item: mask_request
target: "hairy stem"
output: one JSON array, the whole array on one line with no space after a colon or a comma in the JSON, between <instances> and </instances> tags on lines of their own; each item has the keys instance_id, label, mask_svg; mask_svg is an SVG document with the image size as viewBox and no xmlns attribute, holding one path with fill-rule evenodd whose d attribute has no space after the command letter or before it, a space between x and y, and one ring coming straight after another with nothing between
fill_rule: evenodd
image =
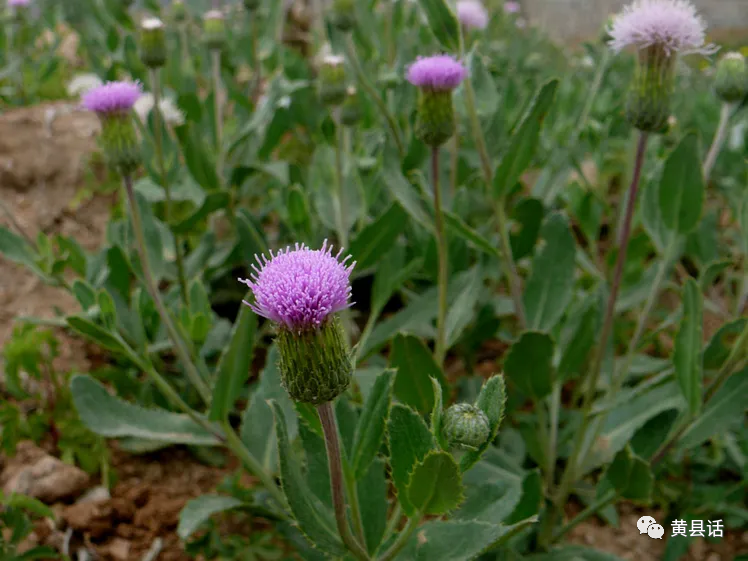
<instances>
[{"instance_id":1,"label":"hairy stem","mask_svg":"<svg viewBox=\"0 0 748 561\"><path fill-rule=\"evenodd\" d=\"M703 171L704 179L708 182L717 159L726 139L728 132L728 127L732 110L732 104L727 103L723 103L721 109L720 118L718 128L709 151L703 165Z\"/></svg>"},{"instance_id":2,"label":"hairy stem","mask_svg":"<svg viewBox=\"0 0 748 561\"><path fill-rule=\"evenodd\" d=\"M165 205L164 219L167 225L170 225L172 214L172 201L170 184L167 177L163 151L163 142L162 133L163 117L160 106L161 96L161 88L158 69L150 68L151 83L154 99L154 141L158 170L166 198ZM182 300L185 306L189 307L189 296L184 265L181 250L181 236L173 232L175 257L177 268L178 281L180 288Z\"/></svg>"},{"instance_id":3,"label":"hairy stem","mask_svg":"<svg viewBox=\"0 0 748 561\"><path fill-rule=\"evenodd\" d=\"M142 221L135 196L131 177L126 175L123 179L130 208L132 223L146 288L154 302L157 311L166 328L173 343L176 354L182 364L189 379L205 403L209 403L211 398L210 390L198 371L169 313L166 308L153 278L148 259L145 240L142 225Z\"/></svg>"},{"instance_id":4,"label":"hairy stem","mask_svg":"<svg viewBox=\"0 0 748 561\"><path fill-rule=\"evenodd\" d=\"M588 379L582 406L583 419L575 440L574 447L562 477L561 483L554 503L557 508L561 507L567 498L576 476L578 462L586 440L585 436L592 418L591 412L604 358L608 340L612 330L615 310L615 305L623 274L635 206L644 160L648 136L646 132L641 132L638 142L634 171L631 184L628 193L619 250L599 342L589 371L590 375Z\"/></svg>"},{"instance_id":5,"label":"hairy stem","mask_svg":"<svg viewBox=\"0 0 748 561\"><path fill-rule=\"evenodd\" d=\"M439 182L439 146L433 146L431 153L431 167L434 196L435 216L435 229L438 257L438 299L437 332L434 356L437 363L440 367L443 365L447 350L446 331L448 274L448 248L444 228L442 211L441 192Z\"/></svg>"},{"instance_id":6,"label":"hairy stem","mask_svg":"<svg viewBox=\"0 0 748 561\"><path fill-rule=\"evenodd\" d=\"M330 474L330 480L335 516L338 530L343 542L358 560L369 560L368 554L361 544L354 538L348 525L343 473L341 455L340 443L336 418L331 402L327 402L317 407L318 414L324 434Z\"/></svg>"}]
</instances>

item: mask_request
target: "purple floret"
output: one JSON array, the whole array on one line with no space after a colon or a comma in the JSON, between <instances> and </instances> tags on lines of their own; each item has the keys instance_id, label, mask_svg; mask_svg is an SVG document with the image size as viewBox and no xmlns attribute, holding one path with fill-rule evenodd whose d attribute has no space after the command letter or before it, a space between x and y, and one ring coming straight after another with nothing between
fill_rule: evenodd
<instances>
[{"instance_id":1,"label":"purple floret","mask_svg":"<svg viewBox=\"0 0 748 561\"><path fill-rule=\"evenodd\" d=\"M504 12L508 14L516 14L521 11L521 7L519 3L520 2L512 1L511 0L504 3Z\"/></svg>"},{"instance_id":2,"label":"purple floret","mask_svg":"<svg viewBox=\"0 0 748 561\"><path fill-rule=\"evenodd\" d=\"M460 62L448 55L437 55L435 56L419 58L408 68L407 75L407 80L414 85L426 89L438 91L444 91L451 90L457 87L467 75L467 70Z\"/></svg>"},{"instance_id":3,"label":"purple floret","mask_svg":"<svg viewBox=\"0 0 748 561\"><path fill-rule=\"evenodd\" d=\"M20 7L27 6L30 4L31 0L7 0L7 5L11 7Z\"/></svg>"},{"instance_id":4,"label":"purple floret","mask_svg":"<svg viewBox=\"0 0 748 561\"><path fill-rule=\"evenodd\" d=\"M350 306L351 287L349 278L355 262L347 264L350 255L340 260L342 248L334 255L326 239L320 250L312 250L303 244L285 248L275 253L270 252L271 259L256 257L258 266L252 265L254 272L249 279L238 279L251 289L255 297L255 304L245 303L256 313L294 331L301 331L320 326L329 316Z\"/></svg>"},{"instance_id":5,"label":"purple floret","mask_svg":"<svg viewBox=\"0 0 748 561\"><path fill-rule=\"evenodd\" d=\"M616 53L631 45L640 49L659 45L668 55L680 53L684 54L695 53L710 54L716 51L714 46L705 44L705 23L691 3L686 0L636 0L628 6L614 19L609 32L612 39L609 44Z\"/></svg>"},{"instance_id":6,"label":"purple floret","mask_svg":"<svg viewBox=\"0 0 748 561\"><path fill-rule=\"evenodd\" d=\"M113 82L108 82L100 86L94 88L85 93L82 98L82 104L85 109L101 114L122 113L126 112L132 109L136 101L140 98L143 93L142 86L136 82L128 82L117 81Z\"/></svg>"},{"instance_id":7,"label":"purple floret","mask_svg":"<svg viewBox=\"0 0 748 561\"><path fill-rule=\"evenodd\" d=\"M468 28L480 29L484 29L488 26L489 17L486 9L479 0L458 0L456 7L457 17L462 25Z\"/></svg>"}]
</instances>

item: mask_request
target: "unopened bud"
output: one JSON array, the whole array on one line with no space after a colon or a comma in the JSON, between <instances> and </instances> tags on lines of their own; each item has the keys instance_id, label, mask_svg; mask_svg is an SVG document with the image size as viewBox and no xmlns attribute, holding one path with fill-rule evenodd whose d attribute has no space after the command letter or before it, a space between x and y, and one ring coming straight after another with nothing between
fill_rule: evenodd
<instances>
[{"instance_id":1,"label":"unopened bud","mask_svg":"<svg viewBox=\"0 0 748 561\"><path fill-rule=\"evenodd\" d=\"M491 431L489 419L481 409L473 405L465 403L460 403L452 406L445 412L443 420L443 436L449 445L455 448L463 450L478 450L489 438Z\"/></svg>"},{"instance_id":2,"label":"unopened bud","mask_svg":"<svg viewBox=\"0 0 748 561\"><path fill-rule=\"evenodd\" d=\"M149 18L142 21L140 32L140 53L142 62L149 68L159 68L165 64L167 54L164 24L159 18Z\"/></svg>"},{"instance_id":3,"label":"unopened bud","mask_svg":"<svg viewBox=\"0 0 748 561\"><path fill-rule=\"evenodd\" d=\"M211 49L220 50L224 48L226 41L226 37L225 20L223 14L217 10L211 10L204 15L203 22L203 39L205 44Z\"/></svg>"},{"instance_id":4,"label":"unopened bud","mask_svg":"<svg viewBox=\"0 0 748 561\"><path fill-rule=\"evenodd\" d=\"M345 341L342 325L339 318L332 316L319 327L297 332L281 326L276 340L280 354L279 367L282 384L294 401L317 405L331 401L346 390L350 383L353 367L350 351Z\"/></svg>"},{"instance_id":5,"label":"unopened bud","mask_svg":"<svg viewBox=\"0 0 748 561\"><path fill-rule=\"evenodd\" d=\"M343 57L335 55L328 55L323 58L319 73L319 91L320 99L324 104L336 106L341 104L345 99L347 91L346 76Z\"/></svg>"},{"instance_id":6,"label":"unopened bud","mask_svg":"<svg viewBox=\"0 0 748 561\"><path fill-rule=\"evenodd\" d=\"M188 13L185 5L183 0L172 0L170 14L173 21L177 23L181 23L187 20Z\"/></svg>"},{"instance_id":7,"label":"unopened bud","mask_svg":"<svg viewBox=\"0 0 748 561\"><path fill-rule=\"evenodd\" d=\"M356 25L355 6L355 0L334 0L331 9L331 22L338 30L345 32L349 31Z\"/></svg>"},{"instance_id":8,"label":"unopened bud","mask_svg":"<svg viewBox=\"0 0 748 561\"><path fill-rule=\"evenodd\" d=\"M243 3L246 10L250 12L254 12L255 11L259 8L260 4L260 0L243 0Z\"/></svg>"},{"instance_id":9,"label":"unopened bud","mask_svg":"<svg viewBox=\"0 0 748 561\"><path fill-rule=\"evenodd\" d=\"M741 53L735 52L729 52L718 62L715 79L715 89L719 98L726 103L736 103L743 100L748 94L748 64L745 58Z\"/></svg>"}]
</instances>

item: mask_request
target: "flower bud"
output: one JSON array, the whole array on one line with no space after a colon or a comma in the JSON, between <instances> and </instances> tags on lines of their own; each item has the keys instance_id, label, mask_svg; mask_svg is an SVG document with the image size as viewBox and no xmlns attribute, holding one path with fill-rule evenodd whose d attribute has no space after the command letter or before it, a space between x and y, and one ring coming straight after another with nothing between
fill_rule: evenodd
<instances>
[{"instance_id":1,"label":"flower bud","mask_svg":"<svg viewBox=\"0 0 748 561\"><path fill-rule=\"evenodd\" d=\"M353 369L350 352L345 340L342 324L337 317L331 317L318 328L297 333L285 328L280 328L277 340L280 357L279 364L282 384L293 400L316 405L334 400L339 395L346 390L350 383Z\"/></svg>"},{"instance_id":2,"label":"flower bud","mask_svg":"<svg viewBox=\"0 0 748 561\"><path fill-rule=\"evenodd\" d=\"M246 10L250 12L253 12L259 8L260 4L260 0L243 0L243 3Z\"/></svg>"},{"instance_id":3,"label":"flower bud","mask_svg":"<svg viewBox=\"0 0 748 561\"><path fill-rule=\"evenodd\" d=\"M339 105L345 100L347 89L344 61L343 57L335 55L328 55L323 58L319 73L319 90L320 100L325 104L335 106Z\"/></svg>"},{"instance_id":4,"label":"flower bud","mask_svg":"<svg viewBox=\"0 0 748 561\"><path fill-rule=\"evenodd\" d=\"M741 53L735 52L729 52L719 62L717 66L715 80L715 89L719 98L726 103L736 103L742 101L748 94L748 64L745 58Z\"/></svg>"},{"instance_id":5,"label":"flower bud","mask_svg":"<svg viewBox=\"0 0 748 561\"><path fill-rule=\"evenodd\" d=\"M361 114L360 101L355 87L352 86L348 88L346 97L341 107L341 121L344 126L354 126L361 120Z\"/></svg>"},{"instance_id":6,"label":"flower bud","mask_svg":"<svg viewBox=\"0 0 748 561\"><path fill-rule=\"evenodd\" d=\"M177 23L182 23L186 21L188 16L187 10L183 0L172 0L170 14L173 21Z\"/></svg>"},{"instance_id":7,"label":"flower bud","mask_svg":"<svg viewBox=\"0 0 748 561\"><path fill-rule=\"evenodd\" d=\"M640 55L635 78L630 91L626 108L627 120L636 128L643 132L658 133L664 130L671 113L671 102L674 89L675 57L659 46L653 45L642 50Z\"/></svg>"},{"instance_id":8,"label":"flower bud","mask_svg":"<svg viewBox=\"0 0 748 561\"><path fill-rule=\"evenodd\" d=\"M349 31L356 25L355 6L355 0L333 0L331 11L331 23L338 29L343 32Z\"/></svg>"},{"instance_id":9,"label":"flower bud","mask_svg":"<svg viewBox=\"0 0 748 561\"><path fill-rule=\"evenodd\" d=\"M219 10L211 10L204 15L203 22L203 41L210 49L221 50L224 48L226 41L226 33L224 16Z\"/></svg>"},{"instance_id":10,"label":"flower bud","mask_svg":"<svg viewBox=\"0 0 748 561\"><path fill-rule=\"evenodd\" d=\"M487 441L491 432L489 419L481 409L473 405L465 403L460 403L452 406L444 413L442 435L449 445L455 448L463 450L477 450Z\"/></svg>"},{"instance_id":11,"label":"flower bud","mask_svg":"<svg viewBox=\"0 0 748 561\"><path fill-rule=\"evenodd\" d=\"M157 68L161 67L165 64L167 52L166 45L165 31L163 22L157 18L148 18L142 22L140 32L140 54L142 62L149 68Z\"/></svg>"}]
</instances>

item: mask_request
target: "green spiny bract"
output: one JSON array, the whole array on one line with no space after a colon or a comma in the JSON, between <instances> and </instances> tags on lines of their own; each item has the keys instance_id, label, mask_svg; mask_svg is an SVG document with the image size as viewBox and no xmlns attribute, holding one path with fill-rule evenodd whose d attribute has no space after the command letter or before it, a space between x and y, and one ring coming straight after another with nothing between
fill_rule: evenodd
<instances>
[{"instance_id":1,"label":"green spiny bract","mask_svg":"<svg viewBox=\"0 0 748 561\"><path fill-rule=\"evenodd\" d=\"M462 450L478 450L486 441L489 437L491 432L490 422L486 414L476 406L465 403L461 403L451 406L444 414L442 435L450 446Z\"/></svg>"},{"instance_id":2,"label":"green spiny bract","mask_svg":"<svg viewBox=\"0 0 748 561\"><path fill-rule=\"evenodd\" d=\"M322 61L319 72L318 85L320 100L323 104L334 106L340 105L346 99L347 89L346 76L344 62L344 58L334 55L327 55Z\"/></svg>"},{"instance_id":3,"label":"green spiny bract","mask_svg":"<svg viewBox=\"0 0 748 561\"><path fill-rule=\"evenodd\" d=\"M671 113L671 104L674 88L674 77L675 57L657 46L644 48L640 55L635 78L628 99L626 109L627 120L636 128L641 131L651 133L658 133L664 131Z\"/></svg>"},{"instance_id":4,"label":"green spiny bract","mask_svg":"<svg viewBox=\"0 0 748 561\"><path fill-rule=\"evenodd\" d=\"M717 66L715 78L715 89L719 98L726 103L735 103L739 102L748 95L748 64L745 58L741 53L736 52L732 52L725 55L719 62Z\"/></svg>"},{"instance_id":5,"label":"green spiny bract","mask_svg":"<svg viewBox=\"0 0 748 561\"><path fill-rule=\"evenodd\" d=\"M285 327L279 327L277 342L280 355L279 366L282 384L293 400L316 405L331 401L347 389L350 383L353 369L350 351L345 341L342 325L339 319L332 317L324 322L321 326L297 333Z\"/></svg>"},{"instance_id":6,"label":"green spiny bract","mask_svg":"<svg viewBox=\"0 0 748 561\"><path fill-rule=\"evenodd\" d=\"M102 129L99 141L108 166L114 171L124 176L132 174L141 163L141 151L131 114L117 114L106 116L101 119Z\"/></svg>"},{"instance_id":7,"label":"green spiny bract","mask_svg":"<svg viewBox=\"0 0 748 561\"><path fill-rule=\"evenodd\" d=\"M419 94L418 108L415 129L416 135L426 144L433 147L443 145L454 133L456 128L453 104L451 91L442 91L422 90Z\"/></svg>"}]
</instances>

